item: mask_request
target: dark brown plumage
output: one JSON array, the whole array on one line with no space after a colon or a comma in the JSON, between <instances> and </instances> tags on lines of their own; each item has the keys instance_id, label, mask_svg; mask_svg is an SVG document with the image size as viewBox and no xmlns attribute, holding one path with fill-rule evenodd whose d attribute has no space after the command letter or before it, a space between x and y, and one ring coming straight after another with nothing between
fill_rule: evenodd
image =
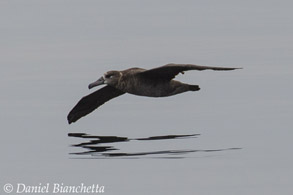
<instances>
[{"instance_id":1,"label":"dark brown plumage","mask_svg":"<svg viewBox=\"0 0 293 195\"><path fill-rule=\"evenodd\" d=\"M69 124L76 121L82 117L88 114L106 102L125 93L128 93L136 95L152 97L163 97L170 96L189 91L196 91L200 90L199 85L191 85L172 80L178 73L190 70L208 70L206 69L224 71L238 69L236 68L213 67L207 66L203 66L188 64L168 64L160 67L148 70L137 68L132 68L122 71L110 71L106 73L99 79L95 82L89 85L89 89L102 84L106 84L108 85L82 98L70 112L67 117Z\"/></svg>"}]
</instances>

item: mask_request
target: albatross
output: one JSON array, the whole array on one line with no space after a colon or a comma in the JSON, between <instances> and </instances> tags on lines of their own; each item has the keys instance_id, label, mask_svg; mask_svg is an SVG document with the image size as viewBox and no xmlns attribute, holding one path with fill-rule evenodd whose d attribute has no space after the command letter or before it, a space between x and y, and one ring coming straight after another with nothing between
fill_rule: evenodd
<instances>
[{"instance_id":1,"label":"albatross","mask_svg":"<svg viewBox=\"0 0 293 195\"><path fill-rule=\"evenodd\" d=\"M67 117L69 124L75 122L93 111L106 102L114 98L127 93L140 96L155 97L165 97L174 95L189 91L196 91L200 90L199 86L182 83L173 79L180 73L184 74L184 71L195 70L207 70L226 71L238 69L238 68L217 67L196 65L192 64L172 64L174 63L147 70L140 68L132 68L121 71L108 71L103 76L93 83L89 84L89 89L103 84L107 84L104 87L82 98L70 112Z\"/></svg>"}]
</instances>

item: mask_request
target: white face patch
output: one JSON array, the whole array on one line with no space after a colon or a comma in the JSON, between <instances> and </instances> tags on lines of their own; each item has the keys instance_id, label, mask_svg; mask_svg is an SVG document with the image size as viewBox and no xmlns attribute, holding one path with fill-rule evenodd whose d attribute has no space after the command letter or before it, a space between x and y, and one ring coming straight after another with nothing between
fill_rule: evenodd
<instances>
[{"instance_id":1,"label":"white face patch","mask_svg":"<svg viewBox=\"0 0 293 195\"><path fill-rule=\"evenodd\" d=\"M104 84L107 84L108 83L105 76L105 73L102 77L104 81Z\"/></svg>"}]
</instances>

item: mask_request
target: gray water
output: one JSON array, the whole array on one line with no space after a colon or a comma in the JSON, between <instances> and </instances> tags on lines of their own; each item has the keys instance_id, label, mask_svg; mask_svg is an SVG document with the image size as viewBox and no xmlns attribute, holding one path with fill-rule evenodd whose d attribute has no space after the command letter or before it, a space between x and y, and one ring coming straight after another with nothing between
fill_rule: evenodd
<instances>
[{"instance_id":1,"label":"gray water","mask_svg":"<svg viewBox=\"0 0 293 195\"><path fill-rule=\"evenodd\" d=\"M17 185L21 183L27 186L40 186L49 184L51 195L53 183L75 186L83 184L104 186L104 194L215 194L219 195L276 194L289 195L293 193L292 149L293 69L292 65L293 39L293 25L292 1L227 1L134 1L130 0L120 1L0 1L0 62L1 68L0 75L1 101L0 108L1 134L0 141L1 161L0 192L5 195L3 187L10 183L14 189L11 194L16 194ZM223 72L209 71L191 71L176 77L179 81L200 85L201 91L190 92L167 98L146 98L127 94L110 101L91 114L70 125L66 121L67 114L80 98L92 92L87 89L87 85L109 70L121 70L132 67L152 68L172 62L244 68L240 70ZM106 138L108 142L96 142Z\"/></svg>"}]
</instances>

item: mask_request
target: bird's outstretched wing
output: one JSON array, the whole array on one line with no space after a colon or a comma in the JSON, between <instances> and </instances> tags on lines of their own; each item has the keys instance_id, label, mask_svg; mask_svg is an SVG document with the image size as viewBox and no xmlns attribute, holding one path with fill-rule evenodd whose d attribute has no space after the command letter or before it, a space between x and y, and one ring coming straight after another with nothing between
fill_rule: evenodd
<instances>
[{"instance_id":1,"label":"bird's outstretched wing","mask_svg":"<svg viewBox=\"0 0 293 195\"><path fill-rule=\"evenodd\" d=\"M73 122L75 122L82 117L90 113L106 102L125 93L125 92L122 91L110 86L106 86L82 98L70 112L67 117L68 121L69 124Z\"/></svg>"},{"instance_id":2,"label":"bird's outstretched wing","mask_svg":"<svg viewBox=\"0 0 293 195\"><path fill-rule=\"evenodd\" d=\"M204 70L208 70L208 69L212 70L223 71L239 69L240 68L232 68L220 67L204 66L189 64L168 64L166 65L148 70L138 73L142 76L144 76L149 77L155 79L165 79L170 80L174 78L175 78L175 76L181 72L191 70L200 70L198 71Z\"/></svg>"}]
</instances>

